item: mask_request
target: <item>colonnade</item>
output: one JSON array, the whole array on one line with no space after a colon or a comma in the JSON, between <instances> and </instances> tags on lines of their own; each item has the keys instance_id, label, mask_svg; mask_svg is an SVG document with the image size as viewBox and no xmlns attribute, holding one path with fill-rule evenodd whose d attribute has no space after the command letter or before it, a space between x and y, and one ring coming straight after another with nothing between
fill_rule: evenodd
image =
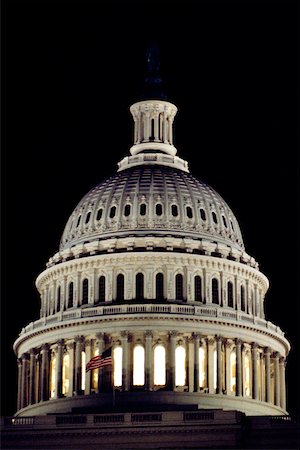
<instances>
[{"instance_id":1,"label":"colonnade","mask_svg":"<svg viewBox=\"0 0 300 450\"><path fill-rule=\"evenodd\" d=\"M65 397L95 393L108 392L114 388L125 391L138 390L152 391L162 388L169 391L201 392L205 394L213 394L243 397L273 404L286 410L285 377L285 358L270 348L263 347L254 342L250 343L243 342L239 339L227 339L222 336L206 336L196 333L185 335L172 330L159 335L149 330L145 332L131 334L125 331L113 336L100 333L95 336L77 336L71 340L59 340L51 345L47 344L23 354L18 360L18 410L42 401ZM113 365L85 372L85 365L95 354L101 354L108 347L112 347ZM165 356L158 362L155 353L158 346ZM136 365L134 360L136 347L139 347L141 357ZM137 369L139 370L141 382L135 382ZM160 370L160 379L156 374ZM118 354L115 349L122 349ZM157 382L158 378L164 382Z\"/></svg>"}]
</instances>

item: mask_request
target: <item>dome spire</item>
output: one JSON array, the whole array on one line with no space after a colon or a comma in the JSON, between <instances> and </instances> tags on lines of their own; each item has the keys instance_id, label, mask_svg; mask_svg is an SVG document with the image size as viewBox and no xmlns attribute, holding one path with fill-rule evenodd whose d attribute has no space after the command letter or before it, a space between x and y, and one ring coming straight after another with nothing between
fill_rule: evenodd
<instances>
[{"instance_id":1,"label":"dome spire","mask_svg":"<svg viewBox=\"0 0 300 450\"><path fill-rule=\"evenodd\" d=\"M145 80L145 90L140 99L155 99L166 100L167 97L163 90L162 83L162 79L160 73L160 49L157 43L153 39L148 47L146 52L147 70L147 74Z\"/></svg>"}]
</instances>

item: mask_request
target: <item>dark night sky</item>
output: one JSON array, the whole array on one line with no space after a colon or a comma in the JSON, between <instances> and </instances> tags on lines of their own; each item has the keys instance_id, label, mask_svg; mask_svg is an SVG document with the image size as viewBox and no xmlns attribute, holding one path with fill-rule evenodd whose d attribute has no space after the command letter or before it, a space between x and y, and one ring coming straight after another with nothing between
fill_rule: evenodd
<instances>
[{"instance_id":1,"label":"dark night sky","mask_svg":"<svg viewBox=\"0 0 300 450\"><path fill-rule=\"evenodd\" d=\"M270 280L270 289L267 295L267 318L283 329L292 346L287 368L288 410L295 415L298 409L295 380L299 379L298 345L299 341L298 231L299 225L299 161L296 155L298 51L297 44L298 15L296 3L287 0L270 2L163 1L115 2L39 2L10 0L2 3L2 306L1 314L2 320L2 415L15 413L17 368L12 346L22 327L37 319L39 314L39 299L34 284L36 276L44 269L47 261L58 249L59 241L68 217L83 195L104 178L116 171L118 161L127 154L132 142L133 129L129 106L138 99L145 74L145 52L149 40L156 37L161 49L161 72L168 98L178 106L179 111L175 120L175 144L181 157L188 160L192 173L215 188L233 209L240 224L247 252L256 258L262 271Z\"/></svg>"}]
</instances>

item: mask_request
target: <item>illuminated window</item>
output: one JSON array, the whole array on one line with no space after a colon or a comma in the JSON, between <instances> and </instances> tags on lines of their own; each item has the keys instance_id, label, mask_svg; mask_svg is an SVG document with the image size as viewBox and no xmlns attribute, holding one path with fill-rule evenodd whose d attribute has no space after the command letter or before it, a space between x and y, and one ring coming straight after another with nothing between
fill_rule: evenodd
<instances>
[{"instance_id":1,"label":"illuminated window","mask_svg":"<svg viewBox=\"0 0 300 450\"><path fill-rule=\"evenodd\" d=\"M70 379L70 358L68 354L65 354L63 358L62 377L62 392L65 396L66 395L69 393Z\"/></svg>"},{"instance_id":2,"label":"illuminated window","mask_svg":"<svg viewBox=\"0 0 300 450\"><path fill-rule=\"evenodd\" d=\"M231 352L230 357L230 392L231 394L235 394L236 392L236 354L235 350Z\"/></svg>"},{"instance_id":3,"label":"illuminated window","mask_svg":"<svg viewBox=\"0 0 300 450\"><path fill-rule=\"evenodd\" d=\"M56 311L57 313L60 309L61 295L61 286L59 286L57 290L57 298L56 307Z\"/></svg>"},{"instance_id":4,"label":"illuminated window","mask_svg":"<svg viewBox=\"0 0 300 450\"><path fill-rule=\"evenodd\" d=\"M216 349L214 349L213 354L213 386L216 391L217 388L217 353Z\"/></svg>"},{"instance_id":5,"label":"illuminated window","mask_svg":"<svg viewBox=\"0 0 300 450\"><path fill-rule=\"evenodd\" d=\"M233 286L232 282L229 281L227 285L227 299L228 305L229 307L233 307Z\"/></svg>"},{"instance_id":6,"label":"illuminated window","mask_svg":"<svg viewBox=\"0 0 300 450\"><path fill-rule=\"evenodd\" d=\"M124 212L124 216L128 217L130 215L131 209L131 205L127 204L126 206L125 204Z\"/></svg>"},{"instance_id":7,"label":"illuminated window","mask_svg":"<svg viewBox=\"0 0 300 450\"><path fill-rule=\"evenodd\" d=\"M183 300L183 277L181 274L177 274L175 278L175 290L176 300Z\"/></svg>"},{"instance_id":8,"label":"illuminated window","mask_svg":"<svg viewBox=\"0 0 300 450\"><path fill-rule=\"evenodd\" d=\"M117 300L124 300L124 275L120 274L117 277Z\"/></svg>"},{"instance_id":9,"label":"illuminated window","mask_svg":"<svg viewBox=\"0 0 300 450\"><path fill-rule=\"evenodd\" d=\"M219 304L219 292L218 281L215 277L214 279L213 277L211 285L212 293L212 303L217 304Z\"/></svg>"},{"instance_id":10,"label":"illuminated window","mask_svg":"<svg viewBox=\"0 0 300 450\"><path fill-rule=\"evenodd\" d=\"M245 303L245 290L244 286L241 286L241 292L240 290L241 300L241 310L244 311L246 310Z\"/></svg>"},{"instance_id":11,"label":"illuminated window","mask_svg":"<svg viewBox=\"0 0 300 450\"><path fill-rule=\"evenodd\" d=\"M159 300L164 298L164 288L163 275L162 273L158 273L156 276L156 299Z\"/></svg>"},{"instance_id":12,"label":"illuminated window","mask_svg":"<svg viewBox=\"0 0 300 450\"><path fill-rule=\"evenodd\" d=\"M189 218L193 218L193 211L191 207L189 206L187 206L186 211L187 217Z\"/></svg>"},{"instance_id":13,"label":"illuminated window","mask_svg":"<svg viewBox=\"0 0 300 450\"><path fill-rule=\"evenodd\" d=\"M244 357L244 394L246 397L250 397L251 396L250 387L250 357L248 353L246 353Z\"/></svg>"},{"instance_id":14,"label":"illuminated window","mask_svg":"<svg viewBox=\"0 0 300 450\"><path fill-rule=\"evenodd\" d=\"M185 386L186 378L186 352L184 347L180 345L179 347L178 345L175 351L175 385L178 386Z\"/></svg>"},{"instance_id":15,"label":"illuminated window","mask_svg":"<svg viewBox=\"0 0 300 450\"><path fill-rule=\"evenodd\" d=\"M133 385L138 386L143 386L145 382L145 372L144 368L145 364L145 352L144 348L140 345L136 345L134 348L133 355Z\"/></svg>"},{"instance_id":16,"label":"illuminated window","mask_svg":"<svg viewBox=\"0 0 300 450\"><path fill-rule=\"evenodd\" d=\"M97 212L96 220L99 221L101 219L103 210L101 207Z\"/></svg>"},{"instance_id":17,"label":"illuminated window","mask_svg":"<svg viewBox=\"0 0 300 450\"><path fill-rule=\"evenodd\" d=\"M114 218L116 214L116 207L114 206L112 206L110 210L109 216L110 218Z\"/></svg>"},{"instance_id":18,"label":"illuminated window","mask_svg":"<svg viewBox=\"0 0 300 450\"><path fill-rule=\"evenodd\" d=\"M144 216L145 214L146 216L146 204L144 203L143 202L140 206L140 215Z\"/></svg>"},{"instance_id":19,"label":"illuminated window","mask_svg":"<svg viewBox=\"0 0 300 450\"><path fill-rule=\"evenodd\" d=\"M219 223L218 222L217 216L215 212L213 210L212 215L212 217L215 224Z\"/></svg>"},{"instance_id":20,"label":"illuminated window","mask_svg":"<svg viewBox=\"0 0 300 450\"><path fill-rule=\"evenodd\" d=\"M89 211L86 216L85 220L85 224L87 224L89 222L91 215L91 211Z\"/></svg>"},{"instance_id":21,"label":"illuminated window","mask_svg":"<svg viewBox=\"0 0 300 450\"><path fill-rule=\"evenodd\" d=\"M72 307L73 305L73 301L74 285L72 281L69 285L68 294L68 308Z\"/></svg>"},{"instance_id":22,"label":"illuminated window","mask_svg":"<svg viewBox=\"0 0 300 450\"><path fill-rule=\"evenodd\" d=\"M143 299L144 297L144 276L142 273L138 273L136 276L136 298L139 299Z\"/></svg>"},{"instance_id":23,"label":"illuminated window","mask_svg":"<svg viewBox=\"0 0 300 450\"><path fill-rule=\"evenodd\" d=\"M206 364L207 366L206 359L206 353L204 348L200 346L199 351L199 387L202 388L206 387Z\"/></svg>"},{"instance_id":24,"label":"illuminated window","mask_svg":"<svg viewBox=\"0 0 300 450\"><path fill-rule=\"evenodd\" d=\"M206 214L204 209L202 208L200 208L200 216L203 221L206 221Z\"/></svg>"},{"instance_id":25,"label":"illuminated window","mask_svg":"<svg viewBox=\"0 0 300 450\"><path fill-rule=\"evenodd\" d=\"M56 356L55 356L51 359L50 364L50 398L54 398L56 393Z\"/></svg>"},{"instance_id":26,"label":"illuminated window","mask_svg":"<svg viewBox=\"0 0 300 450\"><path fill-rule=\"evenodd\" d=\"M156 209L155 207L156 214L157 216L161 216L162 214L162 205L160 204L156 204Z\"/></svg>"},{"instance_id":27,"label":"illuminated window","mask_svg":"<svg viewBox=\"0 0 300 450\"><path fill-rule=\"evenodd\" d=\"M104 302L105 300L105 276L100 276L99 279L99 302Z\"/></svg>"},{"instance_id":28,"label":"illuminated window","mask_svg":"<svg viewBox=\"0 0 300 450\"><path fill-rule=\"evenodd\" d=\"M165 385L166 383L166 353L165 349L163 345L157 345L154 350L154 385Z\"/></svg>"},{"instance_id":29,"label":"illuminated window","mask_svg":"<svg viewBox=\"0 0 300 450\"><path fill-rule=\"evenodd\" d=\"M177 205L173 205L172 204L171 209L172 216L177 217L178 215L178 209Z\"/></svg>"},{"instance_id":30,"label":"illuminated window","mask_svg":"<svg viewBox=\"0 0 300 450\"><path fill-rule=\"evenodd\" d=\"M202 281L200 276L195 276L194 282L195 296L195 301L199 301L202 302Z\"/></svg>"},{"instance_id":31,"label":"illuminated window","mask_svg":"<svg viewBox=\"0 0 300 450\"><path fill-rule=\"evenodd\" d=\"M88 279L85 278L83 281L82 286L82 304L88 304L88 298L89 284Z\"/></svg>"},{"instance_id":32,"label":"illuminated window","mask_svg":"<svg viewBox=\"0 0 300 450\"><path fill-rule=\"evenodd\" d=\"M82 351L81 354L82 363L81 378L81 388L84 392L85 389L86 377L86 369L85 371L86 365L86 355L84 351Z\"/></svg>"},{"instance_id":33,"label":"illuminated window","mask_svg":"<svg viewBox=\"0 0 300 450\"><path fill-rule=\"evenodd\" d=\"M114 348L113 353L113 361L114 365L113 374L114 386L117 387L121 387L122 385L122 358L123 350L121 346L118 346Z\"/></svg>"},{"instance_id":34,"label":"illuminated window","mask_svg":"<svg viewBox=\"0 0 300 450\"><path fill-rule=\"evenodd\" d=\"M95 369L93 370L92 371L92 389L97 390L98 390L98 373L99 369ZM99 348L95 349L93 357L94 356L99 356Z\"/></svg>"}]
</instances>

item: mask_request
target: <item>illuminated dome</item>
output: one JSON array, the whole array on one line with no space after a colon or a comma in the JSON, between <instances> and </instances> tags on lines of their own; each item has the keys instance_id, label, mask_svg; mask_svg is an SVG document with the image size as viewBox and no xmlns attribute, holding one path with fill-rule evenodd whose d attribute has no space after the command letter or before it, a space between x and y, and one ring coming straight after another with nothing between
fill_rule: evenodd
<instances>
[{"instance_id":1,"label":"illuminated dome","mask_svg":"<svg viewBox=\"0 0 300 450\"><path fill-rule=\"evenodd\" d=\"M187 162L179 157L173 143L173 120L178 108L165 99L156 85L155 93L132 105L130 109L134 120L134 142L129 155L120 160L117 173L99 184L81 199L65 227L59 251L49 259L46 269L37 277L36 285L41 297L40 318L25 327L14 344L19 370L18 408L17 415L24 416L84 411L99 412L111 407L113 390L115 407L130 408L188 405L205 409L237 410L250 415L286 415L285 386L285 363L290 347L280 328L265 319L265 297L270 283L253 258L245 252L240 230L236 218L226 203L213 189L189 174ZM110 352L112 357L111 365L85 371L87 361ZM158 79L152 66L152 81Z\"/></svg>"}]
</instances>

